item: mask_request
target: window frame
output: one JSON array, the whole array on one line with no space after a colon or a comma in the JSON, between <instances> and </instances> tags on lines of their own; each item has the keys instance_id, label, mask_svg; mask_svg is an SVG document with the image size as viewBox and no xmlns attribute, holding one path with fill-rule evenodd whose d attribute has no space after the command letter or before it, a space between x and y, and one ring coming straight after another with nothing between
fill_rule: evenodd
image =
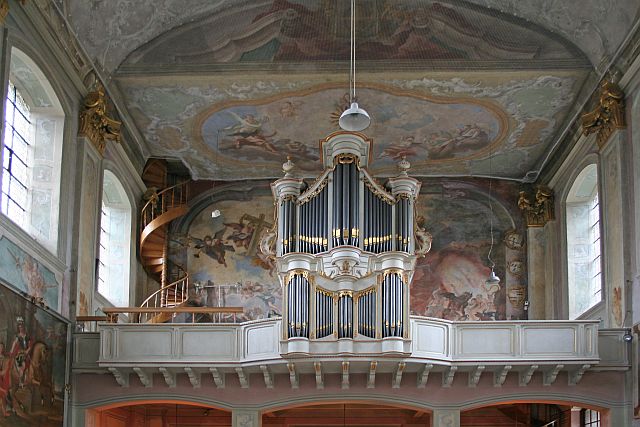
<instances>
[{"instance_id":1,"label":"window frame","mask_svg":"<svg viewBox=\"0 0 640 427\"><path fill-rule=\"evenodd\" d=\"M105 265L101 259L102 238L103 232L103 219L104 215L103 210L104 187L105 175L108 173L112 175L119 185L121 190L121 194L128 204L129 210L129 231L124 233L128 236L128 250L127 263L128 271L125 278L128 282L125 294L127 298L127 307L135 303L136 273L135 257L136 251L135 245L137 241L135 233L136 227L136 217L137 207L125 180L121 179L121 175L113 163L105 159L102 171L100 182L100 194L98 206L98 213L96 235L96 265L94 289L94 294L100 305L105 306L114 306L115 302L111 300L108 296L100 292L100 265Z\"/></svg>"},{"instance_id":2,"label":"window frame","mask_svg":"<svg viewBox=\"0 0 640 427\"><path fill-rule=\"evenodd\" d=\"M61 269L69 255L67 248L68 237L65 231L69 225L68 216L73 194L62 190L69 186L71 177L67 177L60 172L64 169L71 149L69 142L72 131L72 115L68 113L72 108L65 91L58 83L60 75L52 68L47 60L42 57L43 53L32 49L28 44L10 34L5 40L3 76L1 93L3 97L1 137L0 142L0 160L4 167L5 141L5 122L7 114L6 104L9 93L9 81L13 82L20 93L24 91L12 78L12 65L16 57L22 62L36 78L39 85L51 102L49 106L32 105L26 100L31 109L33 139L36 143L31 148L31 167L50 166L55 178L44 185L38 180L33 179L33 171L28 181L32 181L28 189L26 214L21 224L0 209L0 225L10 233L12 239L20 242L42 257L48 264L56 266L55 270ZM35 154L38 149L37 138L38 120L48 120L56 122L53 138L53 157L37 160ZM51 189L48 195L50 199L50 215L46 220L49 226L44 234L33 220L32 213L36 210L32 209L33 195ZM4 195L0 189L0 204L4 202ZM3 174L0 170L0 185L3 185Z\"/></svg>"},{"instance_id":3,"label":"window frame","mask_svg":"<svg viewBox=\"0 0 640 427\"><path fill-rule=\"evenodd\" d=\"M602 320L606 303L603 256L604 252L602 212L601 175L599 160L597 156L588 156L574 168L574 172L570 176L565 185L562 206L562 250L564 285L564 304L565 318L572 320L597 319ZM569 245L569 226L568 209L571 204L578 205L570 200L575 186L582 175L589 166L595 168L596 180L594 189L585 204L589 210L587 221L589 230L592 225L591 216L592 203L597 195L598 219L597 223L598 229L598 250L599 278L600 286L599 291L600 299L579 314L572 317L570 299L571 291ZM591 245L595 242L590 242L589 252L591 255ZM589 277L590 288L593 278ZM593 263L594 259L589 258L589 263ZM589 240L593 234L589 231ZM588 274L591 276L591 267Z\"/></svg>"}]
</instances>

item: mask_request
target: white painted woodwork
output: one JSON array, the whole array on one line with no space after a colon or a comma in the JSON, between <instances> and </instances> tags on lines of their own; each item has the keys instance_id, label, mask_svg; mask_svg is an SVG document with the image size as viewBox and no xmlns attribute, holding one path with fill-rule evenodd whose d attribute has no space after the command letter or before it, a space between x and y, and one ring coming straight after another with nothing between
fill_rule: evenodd
<instances>
[{"instance_id":1,"label":"white painted woodwork","mask_svg":"<svg viewBox=\"0 0 640 427\"><path fill-rule=\"evenodd\" d=\"M271 389L274 387L273 377L272 373L267 365L260 365L260 368L263 374L265 384L266 388Z\"/></svg>"},{"instance_id":2,"label":"white painted woodwork","mask_svg":"<svg viewBox=\"0 0 640 427\"><path fill-rule=\"evenodd\" d=\"M543 384L544 386L548 386L552 385L555 381L559 372L565 366L561 364L556 364L552 369L548 370L543 373Z\"/></svg>"},{"instance_id":3,"label":"white painted woodwork","mask_svg":"<svg viewBox=\"0 0 640 427\"><path fill-rule=\"evenodd\" d=\"M164 367L160 367L159 370L162 375L163 375L166 385L171 388L175 388L176 386L176 373L173 371Z\"/></svg>"},{"instance_id":4,"label":"white painted woodwork","mask_svg":"<svg viewBox=\"0 0 640 427\"><path fill-rule=\"evenodd\" d=\"M209 369L215 384L218 389L221 389L225 387L225 374L214 367L210 368Z\"/></svg>"},{"instance_id":5,"label":"white painted woodwork","mask_svg":"<svg viewBox=\"0 0 640 427\"><path fill-rule=\"evenodd\" d=\"M494 386L497 387L501 387L504 383L509 372L512 368L512 366L510 365L505 365L498 371L494 372Z\"/></svg>"},{"instance_id":6,"label":"white painted woodwork","mask_svg":"<svg viewBox=\"0 0 640 427\"><path fill-rule=\"evenodd\" d=\"M186 373L192 386L195 388L199 388L201 385L201 374L195 371L190 367L185 367L184 370Z\"/></svg>"},{"instance_id":7,"label":"white painted woodwork","mask_svg":"<svg viewBox=\"0 0 640 427\"><path fill-rule=\"evenodd\" d=\"M483 365L478 365L475 369L468 374L469 375L468 380L468 386L471 387L476 387L485 368L485 366Z\"/></svg>"},{"instance_id":8,"label":"white painted woodwork","mask_svg":"<svg viewBox=\"0 0 640 427\"><path fill-rule=\"evenodd\" d=\"M299 387L298 373L297 372L294 363L288 363L287 366L289 372L289 376L292 390L293 389L298 389Z\"/></svg>"},{"instance_id":9,"label":"white painted woodwork","mask_svg":"<svg viewBox=\"0 0 640 427\"><path fill-rule=\"evenodd\" d=\"M314 367L316 383L316 388L319 389L324 389L324 376L322 370L322 363L320 362L314 362Z\"/></svg>"},{"instance_id":10,"label":"white painted woodwork","mask_svg":"<svg viewBox=\"0 0 640 427\"><path fill-rule=\"evenodd\" d=\"M342 363L342 377L341 388L344 389L348 389L350 385L349 368L349 362L345 361L343 362Z\"/></svg>"},{"instance_id":11,"label":"white painted woodwork","mask_svg":"<svg viewBox=\"0 0 640 427\"><path fill-rule=\"evenodd\" d=\"M353 374L365 374L367 388L375 388L376 376L382 373L391 375L392 386L399 386L404 375L415 375L415 387L425 388L432 372L441 374L443 387L450 387L457 372L467 375L469 388L478 385L483 374L491 375L497 388L506 382L508 373L513 371L520 386L527 386L535 373L542 373L544 384L552 385L560 371L567 372L569 385L578 384L585 372L593 370L625 370L630 366L621 328L598 330L596 321L546 321L454 322L412 316L408 353L375 353L376 345L368 347L367 363L363 364L359 355L341 351L334 337L327 337L324 347L335 351L320 355L297 353L294 360L281 353L280 318L267 319L237 324L99 324L99 333L75 333L73 337L75 348L73 363L74 372L110 372L121 387L128 387L130 373L135 373L143 384L150 384L154 373L160 373L168 387L176 387L176 375L186 375L193 387L200 387L202 371L210 373L217 388L225 388L225 374L237 375L241 385L248 387L250 374L263 375L266 388L273 387L275 375L288 372L292 389L299 387L299 374L315 375L316 388L325 388L325 375L339 373L341 387L349 388ZM369 339L378 345L382 340ZM491 346L476 341L492 342ZM537 346L528 340L536 340Z\"/></svg>"},{"instance_id":12,"label":"white painted woodwork","mask_svg":"<svg viewBox=\"0 0 640 427\"><path fill-rule=\"evenodd\" d=\"M434 365L432 364L425 364L421 371L419 373L417 377L417 387L420 388L425 388L428 380L429 375Z\"/></svg>"},{"instance_id":13,"label":"white painted woodwork","mask_svg":"<svg viewBox=\"0 0 640 427\"><path fill-rule=\"evenodd\" d=\"M402 377L406 364L405 362L399 362L394 375L392 378L392 388L400 388Z\"/></svg>"},{"instance_id":14,"label":"white painted woodwork","mask_svg":"<svg viewBox=\"0 0 640 427\"><path fill-rule=\"evenodd\" d=\"M371 361L370 365L368 378L367 383L367 388L375 388L376 371L377 367L377 361Z\"/></svg>"},{"instance_id":15,"label":"white painted woodwork","mask_svg":"<svg viewBox=\"0 0 640 427\"><path fill-rule=\"evenodd\" d=\"M242 388L249 388L249 379L242 368L240 367L236 367L235 370L237 374L241 387Z\"/></svg>"},{"instance_id":16,"label":"white painted woodwork","mask_svg":"<svg viewBox=\"0 0 640 427\"><path fill-rule=\"evenodd\" d=\"M442 386L447 388L451 386L453 382L455 374L458 368L457 366L450 366L442 375Z\"/></svg>"},{"instance_id":17,"label":"white painted woodwork","mask_svg":"<svg viewBox=\"0 0 640 427\"><path fill-rule=\"evenodd\" d=\"M145 369L138 367L133 367L133 371L137 374L139 378L141 383L146 387L148 388L153 387L153 379L152 374L145 370Z\"/></svg>"},{"instance_id":18,"label":"white painted woodwork","mask_svg":"<svg viewBox=\"0 0 640 427\"><path fill-rule=\"evenodd\" d=\"M534 365L529 366L529 368L525 371L523 371L519 372L519 384L520 386L524 386L528 385L533 375L538 368L539 366L534 364Z\"/></svg>"}]
</instances>

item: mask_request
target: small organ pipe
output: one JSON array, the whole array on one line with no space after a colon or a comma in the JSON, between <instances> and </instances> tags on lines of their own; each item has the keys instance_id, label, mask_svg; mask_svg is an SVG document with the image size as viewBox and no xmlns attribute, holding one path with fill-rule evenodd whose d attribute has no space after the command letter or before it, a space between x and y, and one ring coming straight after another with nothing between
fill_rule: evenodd
<instances>
[{"instance_id":1,"label":"small organ pipe","mask_svg":"<svg viewBox=\"0 0 640 427\"><path fill-rule=\"evenodd\" d=\"M349 194L348 169L346 165L342 165L342 174L343 178L342 185L342 223L341 240L341 245L347 245L348 243L349 215L349 204L348 206Z\"/></svg>"}]
</instances>

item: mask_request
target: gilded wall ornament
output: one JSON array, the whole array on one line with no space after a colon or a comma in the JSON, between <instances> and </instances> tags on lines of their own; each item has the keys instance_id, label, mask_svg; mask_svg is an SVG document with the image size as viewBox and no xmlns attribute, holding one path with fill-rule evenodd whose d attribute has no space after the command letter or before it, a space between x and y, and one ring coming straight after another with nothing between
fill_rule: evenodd
<instances>
[{"instance_id":1,"label":"gilded wall ornament","mask_svg":"<svg viewBox=\"0 0 640 427\"><path fill-rule=\"evenodd\" d=\"M595 109L582 115L582 131L584 135L597 134L597 143L600 148L604 146L614 130L626 127L624 116L625 100L625 95L618 85L606 79L602 81L599 94L599 99Z\"/></svg>"},{"instance_id":2,"label":"gilded wall ornament","mask_svg":"<svg viewBox=\"0 0 640 427\"><path fill-rule=\"evenodd\" d=\"M84 108L80 114L79 136L85 137L89 139L101 154L104 154L107 140L112 140L116 142L121 142L121 122L114 119L108 116L108 99L103 86L99 83L95 90L87 94L84 101Z\"/></svg>"},{"instance_id":3,"label":"gilded wall ornament","mask_svg":"<svg viewBox=\"0 0 640 427\"><path fill-rule=\"evenodd\" d=\"M511 305L515 308L522 310L524 307L524 302L526 298L526 288L523 286L513 286L508 289L507 293L507 297Z\"/></svg>"},{"instance_id":4,"label":"gilded wall ornament","mask_svg":"<svg viewBox=\"0 0 640 427\"><path fill-rule=\"evenodd\" d=\"M515 261L510 261L508 264L508 269L511 274L515 276L520 277L524 274L524 270L525 266L523 261L518 260L513 260Z\"/></svg>"},{"instance_id":5,"label":"gilded wall ornament","mask_svg":"<svg viewBox=\"0 0 640 427\"><path fill-rule=\"evenodd\" d=\"M8 0L0 0L0 25L4 25L6 17L8 16L9 10L9 4Z\"/></svg>"},{"instance_id":6,"label":"gilded wall ornament","mask_svg":"<svg viewBox=\"0 0 640 427\"><path fill-rule=\"evenodd\" d=\"M523 248L524 244L524 237L519 233L515 230L510 230L505 233L504 241L506 246L510 249L515 250L519 250Z\"/></svg>"},{"instance_id":7,"label":"gilded wall ornament","mask_svg":"<svg viewBox=\"0 0 640 427\"><path fill-rule=\"evenodd\" d=\"M7 17L10 9L8 0L0 0L0 25L4 25L6 17ZM21 5L24 6L26 2L26 0L20 0Z\"/></svg>"},{"instance_id":8,"label":"gilded wall ornament","mask_svg":"<svg viewBox=\"0 0 640 427\"><path fill-rule=\"evenodd\" d=\"M554 198L552 189L542 186L536 187L535 197L533 200L527 195L525 191L520 191L519 195L518 206L524 213L528 227L542 227L550 220L554 220Z\"/></svg>"}]
</instances>

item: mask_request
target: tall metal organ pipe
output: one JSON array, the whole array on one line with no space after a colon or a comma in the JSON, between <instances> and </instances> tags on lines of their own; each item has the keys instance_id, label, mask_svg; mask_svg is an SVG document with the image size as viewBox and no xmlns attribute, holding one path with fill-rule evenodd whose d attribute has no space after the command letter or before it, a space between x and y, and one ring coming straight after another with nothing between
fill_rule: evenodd
<instances>
[{"instance_id":1,"label":"tall metal organ pipe","mask_svg":"<svg viewBox=\"0 0 640 427\"><path fill-rule=\"evenodd\" d=\"M307 279L303 273L294 273L291 276L287 285L287 300L288 328L289 338L294 337L309 337L309 305L310 285Z\"/></svg>"},{"instance_id":2,"label":"tall metal organ pipe","mask_svg":"<svg viewBox=\"0 0 640 427\"><path fill-rule=\"evenodd\" d=\"M404 316L406 308L404 306L404 283L401 274L396 272L385 273L385 276L382 283L382 291L383 295L382 299L383 327L383 337L395 336L396 337L402 337L404 333Z\"/></svg>"}]
</instances>

